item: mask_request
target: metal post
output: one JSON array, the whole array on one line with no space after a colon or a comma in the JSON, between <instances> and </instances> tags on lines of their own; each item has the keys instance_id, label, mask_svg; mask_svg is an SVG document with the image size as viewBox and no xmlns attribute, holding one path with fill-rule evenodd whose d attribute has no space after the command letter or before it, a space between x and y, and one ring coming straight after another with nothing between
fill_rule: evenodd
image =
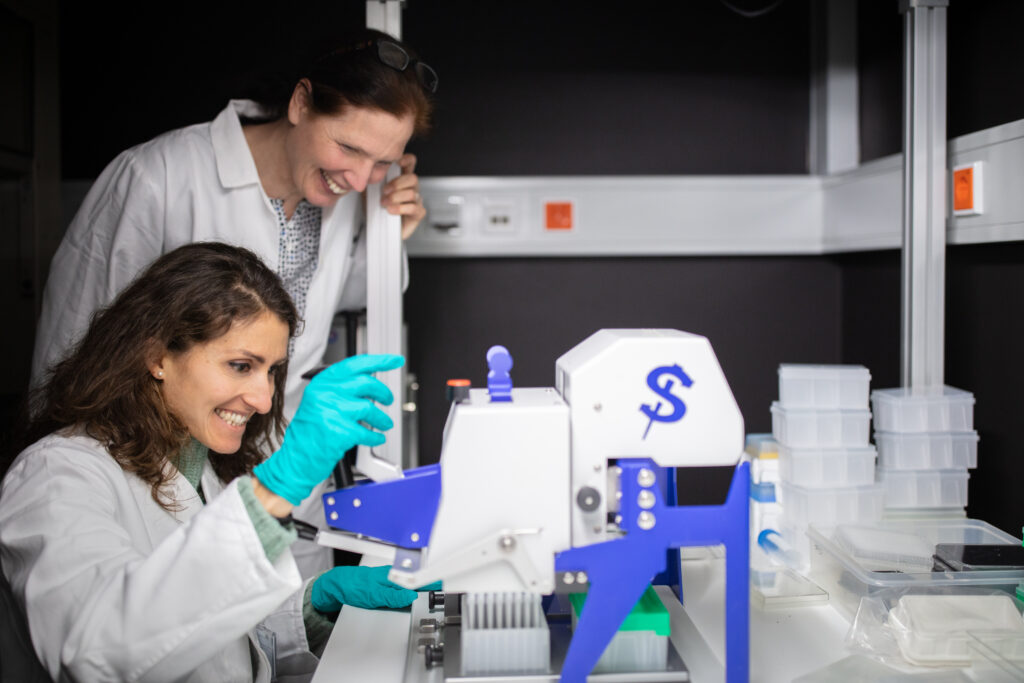
<instances>
[{"instance_id":1,"label":"metal post","mask_svg":"<svg viewBox=\"0 0 1024 683\"><path fill-rule=\"evenodd\" d=\"M366 0L366 23L367 27L385 32L400 40L402 35L401 11L405 0Z\"/></svg>"},{"instance_id":2,"label":"metal post","mask_svg":"<svg viewBox=\"0 0 1024 683\"><path fill-rule=\"evenodd\" d=\"M904 387L916 388L943 385L944 379L945 204L946 140L946 9L949 0L901 0L900 9L904 16L904 182L902 274L901 377Z\"/></svg>"},{"instance_id":3,"label":"metal post","mask_svg":"<svg viewBox=\"0 0 1024 683\"><path fill-rule=\"evenodd\" d=\"M859 100L858 96L856 0L828 0L811 4L812 24L812 71L810 102L809 171L817 175L831 175L856 168L859 162Z\"/></svg>"},{"instance_id":4,"label":"metal post","mask_svg":"<svg viewBox=\"0 0 1024 683\"><path fill-rule=\"evenodd\" d=\"M366 194L367 266L367 352L373 353L403 354L402 333L403 312L402 303L402 283L403 263L401 229L401 217L389 214L381 206L381 183L368 186ZM404 378L404 371L384 373L379 379L392 391L395 400L391 405L383 408L395 425L388 433L386 445L375 449L360 447L356 459L356 468L373 481L384 481L402 477ZM368 0L366 15L368 27L383 31L397 38L401 37L401 2L397 0ZM393 164L384 183L397 176L400 170Z\"/></svg>"}]
</instances>

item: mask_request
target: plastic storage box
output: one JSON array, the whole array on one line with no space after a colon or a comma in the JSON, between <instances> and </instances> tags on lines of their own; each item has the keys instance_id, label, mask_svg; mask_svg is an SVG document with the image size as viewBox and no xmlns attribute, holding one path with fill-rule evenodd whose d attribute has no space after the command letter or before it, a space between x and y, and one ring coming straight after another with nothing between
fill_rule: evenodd
<instances>
[{"instance_id":1,"label":"plastic storage box","mask_svg":"<svg viewBox=\"0 0 1024 683\"><path fill-rule=\"evenodd\" d=\"M863 567L870 571L929 572L933 570L935 546L928 543L918 535L902 531L869 526L851 525L841 525L836 527L832 535L834 543Z\"/></svg>"},{"instance_id":2,"label":"plastic storage box","mask_svg":"<svg viewBox=\"0 0 1024 683\"><path fill-rule=\"evenodd\" d=\"M810 487L847 487L869 485L875 482L875 465L876 451L874 447L868 447L841 449L822 449L818 448L794 449L779 445L779 479L799 486Z\"/></svg>"},{"instance_id":3,"label":"plastic storage box","mask_svg":"<svg viewBox=\"0 0 1024 683\"><path fill-rule=\"evenodd\" d=\"M817 604L827 603L828 595L821 588L792 569L781 567L775 567L764 571L751 570L750 602L761 609L786 609Z\"/></svg>"},{"instance_id":4,"label":"plastic storage box","mask_svg":"<svg viewBox=\"0 0 1024 683\"><path fill-rule=\"evenodd\" d=\"M792 448L816 447L833 448L863 447L869 445L870 410L833 410L789 409L784 407L778 402L773 402L771 406L773 434L778 442Z\"/></svg>"},{"instance_id":5,"label":"plastic storage box","mask_svg":"<svg viewBox=\"0 0 1024 683\"><path fill-rule=\"evenodd\" d=\"M854 654L831 663L817 670L794 679L791 683L863 683L867 682L878 683L976 683L983 680L987 683L996 683L988 679L970 678L959 669L951 668L943 670L934 670L924 673L919 671L907 672L905 665L898 669L871 658L866 655Z\"/></svg>"},{"instance_id":6,"label":"plastic storage box","mask_svg":"<svg viewBox=\"0 0 1024 683\"><path fill-rule=\"evenodd\" d=\"M865 409L868 405L870 374L866 367L857 365L833 365L781 364L778 369L780 403L787 408L804 408Z\"/></svg>"},{"instance_id":7,"label":"plastic storage box","mask_svg":"<svg viewBox=\"0 0 1024 683\"><path fill-rule=\"evenodd\" d=\"M904 433L875 431L874 437L878 452L878 468L890 470L958 469L969 469L977 466L977 451L979 438L977 432L941 433Z\"/></svg>"},{"instance_id":8,"label":"plastic storage box","mask_svg":"<svg viewBox=\"0 0 1024 683\"><path fill-rule=\"evenodd\" d=\"M780 481L777 489L781 496L781 502L786 523L796 527L804 527L812 523L822 527L831 527L841 523L868 522L880 519L883 512L883 489L878 485L838 488L807 488Z\"/></svg>"},{"instance_id":9,"label":"plastic storage box","mask_svg":"<svg viewBox=\"0 0 1024 683\"><path fill-rule=\"evenodd\" d=\"M973 408L975 399L972 393L951 387L945 386L931 389L919 389L899 388L874 390L871 395L876 431L883 432L968 432L973 430Z\"/></svg>"},{"instance_id":10,"label":"plastic storage box","mask_svg":"<svg viewBox=\"0 0 1024 683\"><path fill-rule=\"evenodd\" d=\"M478 674L483 675L545 673L550 669L550 633L548 624L543 612L540 595L507 592L503 593L467 593L462 596L462 641L460 666L462 675Z\"/></svg>"},{"instance_id":11,"label":"plastic storage box","mask_svg":"<svg viewBox=\"0 0 1024 683\"><path fill-rule=\"evenodd\" d=\"M849 618L855 615L862 597L889 596L900 590L920 594L944 593L971 588L1002 591L1012 595L1018 583L1024 579L1024 570L988 570L953 572L894 572L890 570L875 571L867 560L855 558L833 540L831 531L813 526L806 531L810 542L810 578L830 594L830 602ZM983 521L970 519L933 520L887 521L869 525L874 528L913 535L919 538L931 548L940 543L981 544L1005 543L1019 545L1022 541Z\"/></svg>"},{"instance_id":12,"label":"plastic storage box","mask_svg":"<svg viewBox=\"0 0 1024 683\"><path fill-rule=\"evenodd\" d=\"M964 470L937 470L905 471L881 469L879 473L879 482L885 489L885 508L961 508L966 506L967 500L969 474Z\"/></svg>"},{"instance_id":13,"label":"plastic storage box","mask_svg":"<svg viewBox=\"0 0 1024 683\"><path fill-rule=\"evenodd\" d=\"M1019 683L1024 680L1024 658L1017 654L1024 651L1024 636L995 636L989 633L969 633L968 648L970 652L972 663L970 670L973 680L988 683Z\"/></svg>"},{"instance_id":14,"label":"plastic storage box","mask_svg":"<svg viewBox=\"0 0 1024 683\"><path fill-rule=\"evenodd\" d=\"M965 666L970 663L969 632L1008 636L1024 636L1024 623L1010 595L907 595L900 598L889 614L889 623L893 630L903 656L908 662L919 665L956 665ZM1024 639L1022 639L1020 652L1010 653L1018 659L1024 655Z\"/></svg>"}]
</instances>

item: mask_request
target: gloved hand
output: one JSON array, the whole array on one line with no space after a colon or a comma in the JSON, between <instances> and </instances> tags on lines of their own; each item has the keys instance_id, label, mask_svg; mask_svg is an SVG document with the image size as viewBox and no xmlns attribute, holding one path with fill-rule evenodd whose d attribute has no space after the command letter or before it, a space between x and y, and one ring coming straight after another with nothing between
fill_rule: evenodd
<instances>
[{"instance_id":1,"label":"gloved hand","mask_svg":"<svg viewBox=\"0 0 1024 683\"><path fill-rule=\"evenodd\" d=\"M382 431L392 428L394 423L373 401L389 406L394 401L391 391L371 374L399 368L405 359L398 355L357 355L334 364L317 374L306 388L299 407L286 432L280 449L254 468L254 475L267 489L296 505L309 496L314 487L330 475L336 463L355 445L378 446L385 442L384 434L370 430L360 422Z\"/></svg>"},{"instance_id":2,"label":"gloved hand","mask_svg":"<svg viewBox=\"0 0 1024 683\"><path fill-rule=\"evenodd\" d=\"M323 613L331 613L339 611L342 605L350 605L367 609L382 608L401 608L412 604L417 598L417 592L401 587L387 579L391 565L377 567L357 566L343 566L332 568L317 578L312 587L311 596L312 607Z\"/></svg>"}]
</instances>

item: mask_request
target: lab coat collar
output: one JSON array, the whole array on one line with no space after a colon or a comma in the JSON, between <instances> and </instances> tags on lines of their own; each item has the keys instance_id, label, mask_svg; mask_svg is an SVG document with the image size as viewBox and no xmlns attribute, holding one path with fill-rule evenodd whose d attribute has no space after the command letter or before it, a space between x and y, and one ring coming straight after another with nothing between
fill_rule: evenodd
<instances>
[{"instance_id":1,"label":"lab coat collar","mask_svg":"<svg viewBox=\"0 0 1024 683\"><path fill-rule=\"evenodd\" d=\"M186 522L203 508L204 504L195 487L168 461L166 467L171 476L164 488L166 495L178 509L171 510L171 516L179 523ZM210 493L204 488L204 493L209 501ZM206 484L205 476L201 478L202 484ZM208 460L205 465L203 474L205 475L205 468L209 466Z\"/></svg>"},{"instance_id":2,"label":"lab coat collar","mask_svg":"<svg viewBox=\"0 0 1024 683\"><path fill-rule=\"evenodd\" d=\"M245 138L239 116L258 117L263 113L259 104L250 100L231 100L225 108L211 123L210 129L219 180L226 190L255 184L259 185L259 177L252 155Z\"/></svg>"},{"instance_id":3,"label":"lab coat collar","mask_svg":"<svg viewBox=\"0 0 1024 683\"><path fill-rule=\"evenodd\" d=\"M183 455L193 458L201 458L202 466L197 487L202 490L202 498L196 488L170 459L165 464L165 470L169 478L166 488L170 499L179 507L171 514L175 519L183 523L195 515L216 496L220 494L224 487L212 466L208 449L193 438L182 450Z\"/></svg>"}]
</instances>

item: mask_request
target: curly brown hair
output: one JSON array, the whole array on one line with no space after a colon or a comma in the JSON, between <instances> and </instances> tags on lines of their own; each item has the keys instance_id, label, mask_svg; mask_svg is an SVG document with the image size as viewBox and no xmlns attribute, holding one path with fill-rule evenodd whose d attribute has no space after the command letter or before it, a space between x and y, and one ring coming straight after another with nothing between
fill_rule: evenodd
<instances>
[{"instance_id":1,"label":"curly brown hair","mask_svg":"<svg viewBox=\"0 0 1024 683\"><path fill-rule=\"evenodd\" d=\"M299 322L297 310L277 275L251 251L224 243L194 243L176 249L158 258L105 308L96 313L82 339L64 359L51 368L44 383L31 395L31 419L21 440L23 447L59 430L82 430L103 445L122 468L150 484L154 501L170 511L175 501L165 501L161 491L172 475L166 461L178 453L190 437L187 427L167 408L159 382L148 371L148 361L165 352L180 353L225 334L235 323L248 321L268 311L288 325L289 336L294 336ZM218 454L209 460L219 478L225 482L248 472L262 459L260 446L280 439L284 432L283 399L287 366L275 374L275 391L270 412L249 419L240 449L234 454Z\"/></svg>"}]
</instances>

